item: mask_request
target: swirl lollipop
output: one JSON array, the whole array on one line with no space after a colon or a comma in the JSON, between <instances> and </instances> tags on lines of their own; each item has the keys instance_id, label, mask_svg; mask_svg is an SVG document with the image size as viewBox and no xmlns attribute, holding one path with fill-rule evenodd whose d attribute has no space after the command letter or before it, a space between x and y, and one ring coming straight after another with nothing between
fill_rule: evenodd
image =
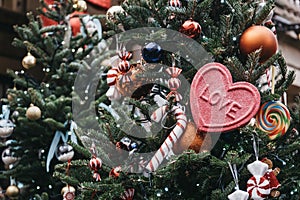
<instances>
[{"instance_id":1,"label":"swirl lollipop","mask_svg":"<svg viewBox=\"0 0 300 200\"><path fill-rule=\"evenodd\" d=\"M273 140L279 137L284 135L287 131L289 127L290 123L290 114L288 108L282 103L278 101L272 101L264 103L261 107L256 117L256 124L258 128L267 133L270 139Z\"/></svg>"}]
</instances>

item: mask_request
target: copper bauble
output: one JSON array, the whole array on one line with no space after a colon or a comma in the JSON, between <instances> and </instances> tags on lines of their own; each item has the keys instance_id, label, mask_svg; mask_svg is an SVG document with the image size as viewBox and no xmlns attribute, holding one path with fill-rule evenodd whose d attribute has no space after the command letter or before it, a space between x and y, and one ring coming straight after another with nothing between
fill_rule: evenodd
<instances>
[{"instance_id":1,"label":"copper bauble","mask_svg":"<svg viewBox=\"0 0 300 200\"><path fill-rule=\"evenodd\" d=\"M201 29L202 31L200 24L197 22L191 19L190 19L186 21L185 21L180 28L179 31L184 34L191 38L195 38L199 36L201 33Z\"/></svg>"},{"instance_id":2,"label":"copper bauble","mask_svg":"<svg viewBox=\"0 0 300 200\"><path fill-rule=\"evenodd\" d=\"M36 58L28 52L28 54L23 58L22 62L22 66L27 69L34 67L36 64Z\"/></svg>"},{"instance_id":3,"label":"copper bauble","mask_svg":"<svg viewBox=\"0 0 300 200\"><path fill-rule=\"evenodd\" d=\"M250 27L242 34L242 35L240 39L240 50L243 55L247 55L250 53L262 48L262 50L260 56L260 62L264 62L276 53L278 45L276 37L272 31L264 26L255 25Z\"/></svg>"},{"instance_id":4,"label":"copper bauble","mask_svg":"<svg viewBox=\"0 0 300 200\"><path fill-rule=\"evenodd\" d=\"M26 117L31 120L36 120L41 118L41 111L39 107L35 106L34 106L32 103L28 109L27 109L26 113Z\"/></svg>"},{"instance_id":5,"label":"copper bauble","mask_svg":"<svg viewBox=\"0 0 300 200\"><path fill-rule=\"evenodd\" d=\"M207 137L209 137L210 136L199 132L197 132L197 130L196 126L193 122L189 122L186 127L185 131L178 141L174 144L173 151L175 154L179 154L186 150L190 149L196 151L194 152L199 153L201 149L201 151L203 151L208 150L210 145L210 140L207 140L208 143L203 144L204 139Z\"/></svg>"},{"instance_id":6,"label":"copper bauble","mask_svg":"<svg viewBox=\"0 0 300 200\"><path fill-rule=\"evenodd\" d=\"M18 187L14 185L10 185L6 190L5 194L11 199L18 199L18 198L20 191Z\"/></svg>"}]
</instances>

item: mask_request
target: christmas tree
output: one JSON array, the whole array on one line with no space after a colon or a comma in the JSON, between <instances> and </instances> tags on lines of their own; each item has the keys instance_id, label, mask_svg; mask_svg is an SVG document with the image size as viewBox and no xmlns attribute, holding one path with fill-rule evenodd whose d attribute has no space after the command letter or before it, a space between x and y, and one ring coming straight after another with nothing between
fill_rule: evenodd
<instances>
[{"instance_id":1,"label":"christmas tree","mask_svg":"<svg viewBox=\"0 0 300 200\"><path fill-rule=\"evenodd\" d=\"M299 120L299 106L290 110L282 98L295 77L293 72L288 71L284 58L278 48L275 27L272 23L273 1L217 1L213 0L195 1L164 0L146 1L126 0L119 6L114 6L108 9L106 16L89 16L79 2L57 1L52 6L42 3L45 19L28 14L30 24L15 28L20 37L14 40L14 46L27 48L30 58L23 61L25 69L35 65L44 69L43 78L38 80L29 76L29 70L24 73L9 72L14 78L15 88L8 91L7 105L2 108L3 118L14 129L6 158L15 158L5 174L28 187L27 193L19 198L54 199L257 199L299 199ZM99 19L105 19L105 28L102 32ZM41 24L51 18L50 25Z\"/></svg>"},{"instance_id":2,"label":"christmas tree","mask_svg":"<svg viewBox=\"0 0 300 200\"><path fill-rule=\"evenodd\" d=\"M5 194L12 199L17 196L21 199L31 199L38 198L42 194L43 198L58 199L65 184L53 178L53 166L57 163L68 159L64 154L66 150L70 159L73 153L72 147L67 145L67 141L76 141L72 120L72 86L78 70L78 62L88 55L102 50L100 16L92 16L87 13L87 5L85 1L56 1L49 0L42 1L36 16L31 12L27 13L28 24L14 27L18 37L14 39L13 46L26 49L28 53L22 60L23 70L17 71L8 70L8 74L14 79L14 88L7 90L7 99L3 100L1 137L6 140L2 158L7 170L2 173L3 177L10 177L10 185ZM62 149L56 152L57 145ZM50 148L53 141L54 147ZM55 147L55 141L59 142Z\"/></svg>"}]
</instances>

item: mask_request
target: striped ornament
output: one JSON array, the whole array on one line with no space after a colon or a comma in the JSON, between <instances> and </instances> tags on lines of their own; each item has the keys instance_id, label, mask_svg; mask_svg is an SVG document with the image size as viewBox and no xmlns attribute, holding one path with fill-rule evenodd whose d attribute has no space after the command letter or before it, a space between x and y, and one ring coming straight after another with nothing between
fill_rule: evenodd
<instances>
[{"instance_id":1,"label":"striped ornament","mask_svg":"<svg viewBox=\"0 0 300 200\"><path fill-rule=\"evenodd\" d=\"M122 200L133 200L135 190L133 189L135 188L131 188L127 189L121 197Z\"/></svg>"},{"instance_id":2,"label":"striped ornament","mask_svg":"<svg viewBox=\"0 0 300 200\"><path fill-rule=\"evenodd\" d=\"M127 51L120 51L119 54L118 53L120 59L123 60L130 60L132 57L132 53Z\"/></svg>"},{"instance_id":3,"label":"striped ornament","mask_svg":"<svg viewBox=\"0 0 300 200\"><path fill-rule=\"evenodd\" d=\"M122 74L123 74L127 73L130 69L130 65L129 61L125 60L123 60L119 63L118 68L119 72Z\"/></svg>"},{"instance_id":4,"label":"striped ornament","mask_svg":"<svg viewBox=\"0 0 300 200\"><path fill-rule=\"evenodd\" d=\"M171 91L175 91L180 87L181 83L181 81L177 78L172 78L168 80L168 86Z\"/></svg>"},{"instance_id":5,"label":"striped ornament","mask_svg":"<svg viewBox=\"0 0 300 200\"><path fill-rule=\"evenodd\" d=\"M97 172L101 169L102 165L102 161L101 159L96 157L97 156L93 156L90 161L89 164L90 169L93 170L93 178L97 180L95 181L101 181L101 178L99 173Z\"/></svg>"},{"instance_id":6,"label":"striped ornament","mask_svg":"<svg viewBox=\"0 0 300 200\"><path fill-rule=\"evenodd\" d=\"M107 90L106 95L111 101L115 100L119 100L121 98L121 94L117 89L115 85L116 85L118 78L119 72L117 68L112 68L108 71L107 76L107 83L109 87L108 92Z\"/></svg>"},{"instance_id":7,"label":"striped ornament","mask_svg":"<svg viewBox=\"0 0 300 200\"><path fill-rule=\"evenodd\" d=\"M247 182L247 191L249 194L251 199L258 200L262 200L266 198L267 198L271 191L270 187L270 183L265 177L261 176L252 176Z\"/></svg>"},{"instance_id":8,"label":"striped ornament","mask_svg":"<svg viewBox=\"0 0 300 200\"><path fill-rule=\"evenodd\" d=\"M151 172L152 172L156 170L168 155L172 149L174 145L181 136L185 130L187 123L187 118L185 112L178 106L174 106L171 110L171 111L175 117L176 121L177 121L175 126L171 132L165 140L159 149L154 155L151 159L150 161L145 168L146 169L145 174L146 177L150 171ZM154 115L153 114L151 118L159 121L162 117L166 111L166 106L164 106L157 109L160 111L156 111Z\"/></svg>"},{"instance_id":9,"label":"striped ornament","mask_svg":"<svg viewBox=\"0 0 300 200\"><path fill-rule=\"evenodd\" d=\"M181 71L183 70L174 66L167 68L166 71L171 77L168 81L168 86L171 91L167 96L168 97L172 95L175 95L175 99L177 102L182 100L182 95L176 90L181 86L181 82L179 78L178 80L178 76L180 75Z\"/></svg>"},{"instance_id":10,"label":"striped ornament","mask_svg":"<svg viewBox=\"0 0 300 200\"><path fill-rule=\"evenodd\" d=\"M173 7L181 7L182 5L180 1L181 0L170 0L169 3L170 6Z\"/></svg>"}]
</instances>

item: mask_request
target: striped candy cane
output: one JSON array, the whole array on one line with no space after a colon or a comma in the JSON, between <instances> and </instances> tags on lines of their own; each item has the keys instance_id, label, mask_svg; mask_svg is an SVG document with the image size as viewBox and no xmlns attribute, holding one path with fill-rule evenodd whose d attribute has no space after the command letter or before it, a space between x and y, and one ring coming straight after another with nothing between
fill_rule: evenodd
<instances>
[{"instance_id":1,"label":"striped candy cane","mask_svg":"<svg viewBox=\"0 0 300 200\"><path fill-rule=\"evenodd\" d=\"M174 115L176 120L177 121L175 126L169 135L165 140L159 149L152 158L145 168L146 170L145 176L147 173L155 171L167 156L172 149L173 146L176 142L181 136L185 130L187 123L187 118L185 112L178 106L174 106L171 110L171 111ZM165 114L166 110L166 106L164 106L157 109L152 116L152 119L156 121L162 119L162 116Z\"/></svg>"},{"instance_id":2,"label":"striped candy cane","mask_svg":"<svg viewBox=\"0 0 300 200\"><path fill-rule=\"evenodd\" d=\"M270 70L268 67L265 72L266 74L267 79L268 87L271 88L271 77Z\"/></svg>"}]
</instances>

